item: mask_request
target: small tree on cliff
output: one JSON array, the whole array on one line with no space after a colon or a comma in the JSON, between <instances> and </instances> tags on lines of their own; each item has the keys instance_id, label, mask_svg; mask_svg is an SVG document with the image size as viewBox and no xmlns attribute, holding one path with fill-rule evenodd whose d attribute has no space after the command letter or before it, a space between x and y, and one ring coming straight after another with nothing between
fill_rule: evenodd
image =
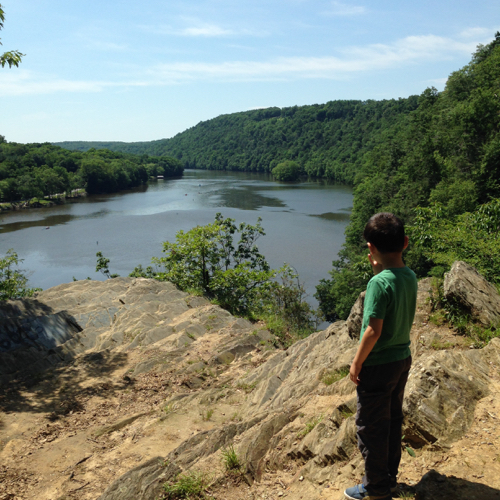
<instances>
[{"instance_id":1,"label":"small tree on cliff","mask_svg":"<svg viewBox=\"0 0 500 500\"><path fill-rule=\"evenodd\" d=\"M18 269L19 263L22 263L22 259L19 259L17 253L10 249L4 258L0 258L0 301L15 299L32 296L38 289L27 288L28 279L22 270Z\"/></svg>"},{"instance_id":2,"label":"small tree on cliff","mask_svg":"<svg viewBox=\"0 0 500 500\"><path fill-rule=\"evenodd\" d=\"M200 292L215 300L223 307L233 312L246 313L262 288L270 285L270 281L277 274L270 267L264 257L259 251L255 243L260 236L265 234L259 217L256 225L241 223L237 226L232 218L224 218L218 212L213 223L203 226L198 226L186 232L182 231L177 232L175 244L167 241L163 245L164 258L153 258L153 262L164 269L156 274L156 278L174 283L181 289ZM234 242L235 235L239 235L239 241Z\"/></svg>"}]
</instances>

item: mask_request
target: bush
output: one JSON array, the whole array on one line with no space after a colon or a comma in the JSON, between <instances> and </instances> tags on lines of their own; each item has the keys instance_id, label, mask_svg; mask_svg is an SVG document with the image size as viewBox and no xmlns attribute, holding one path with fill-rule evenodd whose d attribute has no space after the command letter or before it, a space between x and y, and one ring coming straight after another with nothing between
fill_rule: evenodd
<instances>
[{"instance_id":1,"label":"bush","mask_svg":"<svg viewBox=\"0 0 500 500\"><path fill-rule=\"evenodd\" d=\"M295 181L299 178L301 171L299 164L293 161L288 160L278 164L271 172L273 176L276 180L283 181Z\"/></svg>"},{"instance_id":2,"label":"bush","mask_svg":"<svg viewBox=\"0 0 500 500\"><path fill-rule=\"evenodd\" d=\"M175 284L182 290L198 290L231 312L244 314L249 311L261 289L269 285L276 272L271 270L264 256L260 254L255 243L260 236L265 234L259 218L255 227L245 223L236 225L233 219L223 219L221 214L217 212L214 223L203 226L198 226L186 232L181 230L176 234L176 243L165 241L163 251L167 256L160 258L154 258L152 261L164 269L157 273L157 279L169 281ZM235 244L233 240L235 234L239 234L239 241Z\"/></svg>"},{"instance_id":3,"label":"bush","mask_svg":"<svg viewBox=\"0 0 500 500\"><path fill-rule=\"evenodd\" d=\"M4 258L0 258L0 300L4 301L11 299L17 299L25 297L30 297L40 289L27 287L28 279L22 270L16 268L23 260L18 258L17 253L10 249Z\"/></svg>"},{"instance_id":4,"label":"bush","mask_svg":"<svg viewBox=\"0 0 500 500\"><path fill-rule=\"evenodd\" d=\"M192 470L191 472L177 476L176 481L172 483L166 483L164 486L167 500L190 499L203 498L205 489L208 485L208 479L206 474Z\"/></svg>"}]
</instances>

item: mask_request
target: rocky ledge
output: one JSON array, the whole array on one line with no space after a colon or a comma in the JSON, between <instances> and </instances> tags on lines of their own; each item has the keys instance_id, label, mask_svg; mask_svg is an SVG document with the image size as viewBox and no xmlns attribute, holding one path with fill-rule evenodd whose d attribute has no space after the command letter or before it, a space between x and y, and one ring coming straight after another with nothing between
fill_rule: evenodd
<instances>
[{"instance_id":1,"label":"rocky ledge","mask_svg":"<svg viewBox=\"0 0 500 500\"><path fill-rule=\"evenodd\" d=\"M180 292L171 284L142 279L120 278L104 282L82 281L52 288L29 300L8 302L0 307L0 498L133 500L162 498L165 482L174 480L180 472L204 473L209 482L207 495L219 499L341 499L343 489L361 479L363 466L355 441L355 388L345 376L357 346L363 297L356 303L347 322L338 322L282 351L265 327L235 317L204 299ZM419 285L419 306L412 333L413 365L406 393L405 452L399 480L417 499L500 499L499 430L500 406L499 387L500 339L493 339L485 348L477 349L447 327L429 323L431 283L423 279ZM500 302L497 291L466 264L457 262L445 280L445 294L468 310L478 322L497 323L500 317L495 305ZM223 450L234 449L242 466L241 473L228 475L223 462Z\"/></svg>"}]
</instances>

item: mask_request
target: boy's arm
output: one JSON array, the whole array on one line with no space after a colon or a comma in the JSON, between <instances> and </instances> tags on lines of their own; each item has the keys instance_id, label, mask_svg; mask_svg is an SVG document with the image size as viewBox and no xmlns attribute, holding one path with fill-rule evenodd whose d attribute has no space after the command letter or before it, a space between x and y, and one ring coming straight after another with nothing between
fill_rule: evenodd
<instances>
[{"instance_id":1,"label":"boy's arm","mask_svg":"<svg viewBox=\"0 0 500 500\"><path fill-rule=\"evenodd\" d=\"M381 335L383 323L383 319L370 318L368 326L365 331L353 361L350 368L350 380L357 385L359 385L360 381L358 377L364 362L372 350Z\"/></svg>"}]
</instances>

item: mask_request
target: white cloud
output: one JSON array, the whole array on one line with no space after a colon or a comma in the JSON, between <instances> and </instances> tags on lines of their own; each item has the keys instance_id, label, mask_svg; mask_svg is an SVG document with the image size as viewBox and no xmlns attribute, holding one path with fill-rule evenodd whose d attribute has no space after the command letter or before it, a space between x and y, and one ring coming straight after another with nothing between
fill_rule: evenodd
<instances>
[{"instance_id":1,"label":"white cloud","mask_svg":"<svg viewBox=\"0 0 500 500\"><path fill-rule=\"evenodd\" d=\"M192 37L222 37L236 34L236 32L232 30L226 29L216 25L198 22L190 22L188 27L180 28L175 28L169 25L151 26L141 26L145 31L162 35L168 35Z\"/></svg>"},{"instance_id":2,"label":"white cloud","mask_svg":"<svg viewBox=\"0 0 500 500\"><path fill-rule=\"evenodd\" d=\"M125 80L114 81L74 81L31 73L23 70L13 73L3 71L0 75L0 95L44 94L58 92L100 92L107 88L147 86L163 86L198 81L260 81L308 79L345 79L354 75L394 68L399 68L424 61L437 61L472 53L476 46L476 40L464 42L457 39L429 35L405 37L390 44L376 44L352 47L337 51L337 55L308 57L283 57L260 61L245 60L218 62L180 62L159 64L149 68L139 68Z\"/></svg>"},{"instance_id":3,"label":"white cloud","mask_svg":"<svg viewBox=\"0 0 500 500\"><path fill-rule=\"evenodd\" d=\"M27 70L17 70L11 73L3 72L0 78L0 94L13 96L33 94L46 94L58 92L98 92L102 91L105 85L101 82L71 80L55 78L48 76L43 76Z\"/></svg>"},{"instance_id":4,"label":"white cloud","mask_svg":"<svg viewBox=\"0 0 500 500\"><path fill-rule=\"evenodd\" d=\"M352 5L345 3L337 1L332 1L328 10L324 12L325 15L336 16L353 16L363 14L366 12L366 8L362 6Z\"/></svg>"},{"instance_id":5,"label":"white cloud","mask_svg":"<svg viewBox=\"0 0 500 500\"><path fill-rule=\"evenodd\" d=\"M473 28L469 28L461 32L459 36L463 38L486 38L491 40L492 36L495 31L488 28L475 27Z\"/></svg>"},{"instance_id":6,"label":"white cloud","mask_svg":"<svg viewBox=\"0 0 500 500\"><path fill-rule=\"evenodd\" d=\"M150 69L148 73L152 78L165 83L177 83L181 81L208 80L240 81L247 80L266 80L308 78L320 78L341 79L357 73L386 69L423 61L448 59L458 54L471 54L475 47L475 43L471 42L464 43L448 38L429 35L408 37L389 44L374 44L362 47L353 47L339 51L339 56L277 58L266 61L234 61L217 63L189 62L160 64Z\"/></svg>"}]
</instances>

